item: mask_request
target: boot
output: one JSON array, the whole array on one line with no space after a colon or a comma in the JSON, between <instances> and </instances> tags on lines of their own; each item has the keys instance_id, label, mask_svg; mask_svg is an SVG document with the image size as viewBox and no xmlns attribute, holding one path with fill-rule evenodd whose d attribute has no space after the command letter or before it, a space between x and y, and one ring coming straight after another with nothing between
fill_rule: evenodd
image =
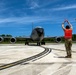
<instances>
[{"instance_id":1,"label":"boot","mask_svg":"<svg viewBox=\"0 0 76 75\"><path fill-rule=\"evenodd\" d=\"M66 58L71 58L71 55L67 55L67 56L64 57Z\"/></svg>"}]
</instances>

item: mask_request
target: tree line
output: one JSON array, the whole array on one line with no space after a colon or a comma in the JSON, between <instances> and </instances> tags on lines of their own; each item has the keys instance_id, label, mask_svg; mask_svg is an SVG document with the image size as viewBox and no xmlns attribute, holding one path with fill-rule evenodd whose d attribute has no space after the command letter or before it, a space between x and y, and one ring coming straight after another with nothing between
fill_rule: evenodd
<instances>
[{"instance_id":1,"label":"tree line","mask_svg":"<svg viewBox=\"0 0 76 75\"><path fill-rule=\"evenodd\" d=\"M0 34L0 37L12 37L12 35L8 34L4 35L6 34L2 34L1 36Z\"/></svg>"},{"instance_id":2,"label":"tree line","mask_svg":"<svg viewBox=\"0 0 76 75\"><path fill-rule=\"evenodd\" d=\"M27 38L23 38L19 36L20 37L16 37L17 43L20 43L18 42L23 43L26 41L26 40L30 42L35 42L37 41L32 41L32 40L28 38L27 40ZM1 35L0 36L1 37L5 38L4 39L3 42L9 42L10 40L11 37L12 39L12 35L6 34L8 35L3 34ZM51 43L56 42L56 38L54 37L50 38L46 37L48 38L44 38L42 41L49 43L50 43L53 42ZM76 34L73 34L72 40L75 42L76 42ZM64 37L62 36L63 37L59 37L61 38L61 42L64 42ZM7 37L8 37L8 38L7 39Z\"/></svg>"}]
</instances>

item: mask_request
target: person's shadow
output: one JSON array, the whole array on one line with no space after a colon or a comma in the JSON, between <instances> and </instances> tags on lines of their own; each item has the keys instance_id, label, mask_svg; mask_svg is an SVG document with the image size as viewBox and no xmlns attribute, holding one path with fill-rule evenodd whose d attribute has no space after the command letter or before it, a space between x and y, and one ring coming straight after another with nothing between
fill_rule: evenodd
<instances>
[{"instance_id":1,"label":"person's shadow","mask_svg":"<svg viewBox=\"0 0 76 75\"><path fill-rule=\"evenodd\" d=\"M54 56L54 58L65 58L65 56Z\"/></svg>"}]
</instances>

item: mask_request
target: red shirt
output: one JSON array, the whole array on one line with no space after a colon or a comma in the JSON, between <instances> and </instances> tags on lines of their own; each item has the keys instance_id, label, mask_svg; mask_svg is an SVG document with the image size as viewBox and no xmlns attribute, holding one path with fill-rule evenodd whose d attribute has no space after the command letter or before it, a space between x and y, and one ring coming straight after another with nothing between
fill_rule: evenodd
<instances>
[{"instance_id":1,"label":"red shirt","mask_svg":"<svg viewBox=\"0 0 76 75\"><path fill-rule=\"evenodd\" d=\"M72 29L65 29L64 32L64 38L67 39L71 39L72 37Z\"/></svg>"}]
</instances>

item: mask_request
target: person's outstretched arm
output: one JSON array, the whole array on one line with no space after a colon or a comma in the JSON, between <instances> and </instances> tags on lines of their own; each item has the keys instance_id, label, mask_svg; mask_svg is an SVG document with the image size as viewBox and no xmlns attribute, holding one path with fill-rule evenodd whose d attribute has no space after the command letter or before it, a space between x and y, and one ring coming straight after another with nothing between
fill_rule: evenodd
<instances>
[{"instance_id":1,"label":"person's outstretched arm","mask_svg":"<svg viewBox=\"0 0 76 75\"><path fill-rule=\"evenodd\" d=\"M62 29L65 30L64 23L62 23Z\"/></svg>"},{"instance_id":2,"label":"person's outstretched arm","mask_svg":"<svg viewBox=\"0 0 76 75\"><path fill-rule=\"evenodd\" d=\"M73 29L72 24L68 21L66 22L70 25L71 29Z\"/></svg>"}]
</instances>

